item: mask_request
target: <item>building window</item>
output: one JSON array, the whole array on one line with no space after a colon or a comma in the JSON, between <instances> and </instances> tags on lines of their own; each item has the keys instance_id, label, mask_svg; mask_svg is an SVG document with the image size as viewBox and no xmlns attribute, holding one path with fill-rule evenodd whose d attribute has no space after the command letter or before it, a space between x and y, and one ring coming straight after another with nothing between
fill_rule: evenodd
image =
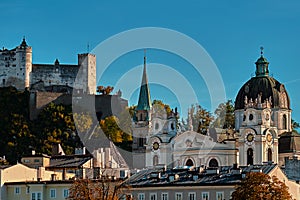
<instances>
[{"instance_id":1,"label":"building window","mask_svg":"<svg viewBox=\"0 0 300 200\"><path fill-rule=\"evenodd\" d=\"M168 193L162 193L161 195L161 199L164 200L168 200Z\"/></svg>"},{"instance_id":2,"label":"building window","mask_svg":"<svg viewBox=\"0 0 300 200\"><path fill-rule=\"evenodd\" d=\"M56 198L56 189L50 189L50 198Z\"/></svg>"},{"instance_id":3,"label":"building window","mask_svg":"<svg viewBox=\"0 0 300 200\"><path fill-rule=\"evenodd\" d=\"M195 192L192 192L188 193L188 200L196 200L196 193Z\"/></svg>"},{"instance_id":4,"label":"building window","mask_svg":"<svg viewBox=\"0 0 300 200\"><path fill-rule=\"evenodd\" d=\"M155 129L158 130L159 128L159 123L155 123Z\"/></svg>"},{"instance_id":5,"label":"building window","mask_svg":"<svg viewBox=\"0 0 300 200\"><path fill-rule=\"evenodd\" d=\"M209 200L209 192L202 192L202 200Z\"/></svg>"},{"instance_id":6,"label":"building window","mask_svg":"<svg viewBox=\"0 0 300 200\"><path fill-rule=\"evenodd\" d=\"M138 196L138 200L145 200L145 194L143 193L139 193Z\"/></svg>"},{"instance_id":7,"label":"building window","mask_svg":"<svg viewBox=\"0 0 300 200\"><path fill-rule=\"evenodd\" d=\"M216 192L216 200L223 200L224 196L224 193L222 192Z\"/></svg>"},{"instance_id":8,"label":"building window","mask_svg":"<svg viewBox=\"0 0 300 200\"><path fill-rule=\"evenodd\" d=\"M36 163L41 161L38 159L34 159L35 164Z\"/></svg>"},{"instance_id":9,"label":"building window","mask_svg":"<svg viewBox=\"0 0 300 200\"><path fill-rule=\"evenodd\" d=\"M155 155L153 157L153 166L158 165L159 161L158 157L159 156Z\"/></svg>"},{"instance_id":10,"label":"building window","mask_svg":"<svg viewBox=\"0 0 300 200\"><path fill-rule=\"evenodd\" d=\"M183 194L181 193L175 193L175 200L183 200Z\"/></svg>"},{"instance_id":11,"label":"building window","mask_svg":"<svg viewBox=\"0 0 300 200\"><path fill-rule=\"evenodd\" d=\"M272 160L272 152L271 148L268 148L267 156L268 154L267 158L268 156L268 162L271 162Z\"/></svg>"},{"instance_id":12,"label":"building window","mask_svg":"<svg viewBox=\"0 0 300 200\"><path fill-rule=\"evenodd\" d=\"M29 194L30 192L30 187L28 185L26 188L26 194Z\"/></svg>"},{"instance_id":13,"label":"building window","mask_svg":"<svg viewBox=\"0 0 300 200\"><path fill-rule=\"evenodd\" d=\"M21 188L19 187L15 187L14 192L16 195L17 195L21 194Z\"/></svg>"},{"instance_id":14,"label":"building window","mask_svg":"<svg viewBox=\"0 0 300 200\"><path fill-rule=\"evenodd\" d=\"M140 137L138 140L138 145L139 147L143 147L144 145L144 138Z\"/></svg>"},{"instance_id":15,"label":"building window","mask_svg":"<svg viewBox=\"0 0 300 200\"><path fill-rule=\"evenodd\" d=\"M283 129L287 129L287 117L285 113L282 118L282 127Z\"/></svg>"},{"instance_id":16,"label":"building window","mask_svg":"<svg viewBox=\"0 0 300 200\"><path fill-rule=\"evenodd\" d=\"M247 165L253 165L253 149L251 148L250 147L247 151Z\"/></svg>"},{"instance_id":17,"label":"building window","mask_svg":"<svg viewBox=\"0 0 300 200\"><path fill-rule=\"evenodd\" d=\"M65 198L69 197L69 189L63 189L63 197Z\"/></svg>"},{"instance_id":18,"label":"building window","mask_svg":"<svg viewBox=\"0 0 300 200\"><path fill-rule=\"evenodd\" d=\"M209 163L209 167L218 167L218 161L214 158L210 160Z\"/></svg>"},{"instance_id":19,"label":"building window","mask_svg":"<svg viewBox=\"0 0 300 200\"><path fill-rule=\"evenodd\" d=\"M42 200L42 196L41 192L33 192L31 196L31 200Z\"/></svg>"},{"instance_id":20,"label":"building window","mask_svg":"<svg viewBox=\"0 0 300 200\"><path fill-rule=\"evenodd\" d=\"M186 166L194 166L194 164L192 160L190 159L189 158L186 162Z\"/></svg>"},{"instance_id":21,"label":"building window","mask_svg":"<svg viewBox=\"0 0 300 200\"><path fill-rule=\"evenodd\" d=\"M249 116L249 120L252 121L254 117L253 118L253 114L250 114Z\"/></svg>"},{"instance_id":22,"label":"building window","mask_svg":"<svg viewBox=\"0 0 300 200\"><path fill-rule=\"evenodd\" d=\"M157 200L157 194L155 193L150 193L150 200Z\"/></svg>"}]
</instances>

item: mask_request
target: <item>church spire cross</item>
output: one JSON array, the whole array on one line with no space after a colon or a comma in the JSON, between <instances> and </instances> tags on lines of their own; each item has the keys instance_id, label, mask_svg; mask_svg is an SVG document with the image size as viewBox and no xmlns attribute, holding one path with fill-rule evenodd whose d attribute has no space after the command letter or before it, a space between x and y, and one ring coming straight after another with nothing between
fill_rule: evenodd
<instances>
[{"instance_id":1,"label":"church spire cross","mask_svg":"<svg viewBox=\"0 0 300 200\"><path fill-rule=\"evenodd\" d=\"M260 47L261 53L262 58L263 57L263 53L264 47L262 46Z\"/></svg>"}]
</instances>

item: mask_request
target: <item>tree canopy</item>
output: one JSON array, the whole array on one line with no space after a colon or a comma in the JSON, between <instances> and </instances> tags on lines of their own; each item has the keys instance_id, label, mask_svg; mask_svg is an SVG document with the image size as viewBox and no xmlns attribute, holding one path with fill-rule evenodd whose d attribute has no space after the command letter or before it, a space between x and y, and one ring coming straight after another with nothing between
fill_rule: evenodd
<instances>
[{"instance_id":1,"label":"tree canopy","mask_svg":"<svg viewBox=\"0 0 300 200\"><path fill-rule=\"evenodd\" d=\"M259 199L270 200L288 200L292 199L291 196L288 191L288 187L275 176L272 177L272 179L269 175L259 172L251 172L246 175L245 179L243 179L241 183L232 194L232 200L255 200Z\"/></svg>"},{"instance_id":2,"label":"tree canopy","mask_svg":"<svg viewBox=\"0 0 300 200\"><path fill-rule=\"evenodd\" d=\"M219 104L214 113L215 115L215 119L212 124L213 127L218 128L222 128L227 129L225 128L231 129L229 128L233 129L235 126L234 107L232 100L228 100L227 102Z\"/></svg>"},{"instance_id":3,"label":"tree canopy","mask_svg":"<svg viewBox=\"0 0 300 200\"><path fill-rule=\"evenodd\" d=\"M119 180L115 181L107 179L103 178L105 179L94 180L84 179L75 180L73 184L71 185L68 199L71 200L104 200L102 199L109 200L118 200L125 196L127 191L128 187L124 185L122 181Z\"/></svg>"},{"instance_id":4,"label":"tree canopy","mask_svg":"<svg viewBox=\"0 0 300 200\"><path fill-rule=\"evenodd\" d=\"M191 121L192 119L193 130L199 133L206 135L207 133L208 128L209 128L211 123L213 119L213 117L210 112L205 109L199 105L197 104L193 105L192 105L190 109L189 114L187 121L190 121L190 117L192 117Z\"/></svg>"},{"instance_id":5,"label":"tree canopy","mask_svg":"<svg viewBox=\"0 0 300 200\"><path fill-rule=\"evenodd\" d=\"M97 86L97 92L103 95L108 95L113 91L114 87L110 86L105 87L103 86Z\"/></svg>"}]
</instances>

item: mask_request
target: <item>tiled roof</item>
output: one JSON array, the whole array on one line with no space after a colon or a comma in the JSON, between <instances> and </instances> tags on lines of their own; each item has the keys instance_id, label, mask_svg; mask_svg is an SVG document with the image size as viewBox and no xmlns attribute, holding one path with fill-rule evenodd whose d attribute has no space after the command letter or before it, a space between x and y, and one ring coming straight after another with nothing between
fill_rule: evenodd
<instances>
[{"instance_id":1,"label":"tiled roof","mask_svg":"<svg viewBox=\"0 0 300 200\"><path fill-rule=\"evenodd\" d=\"M46 168L51 169L60 169L64 168L68 169L73 168L78 168L85 164L85 163L91 159L92 159L92 156L88 155L57 155L59 156L55 156L51 157L50 161L50 165Z\"/></svg>"},{"instance_id":2,"label":"tiled roof","mask_svg":"<svg viewBox=\"0 0 300 200\"><path fill-rule=\"evenodd\" d=\"M279 153L281 153L300 152L300 134L299 134L295 132L286 132L282 134L281 133L279 140Z\"/></svg>"},{"instance_id":3,"label":"tiled roof","mask_svg":"<svg viewBox=\"0 0 300 200\"><path fill-rule=\"evenodd\" d=\"M146 169L139 172L130 177L126 182L133 187L149 187L172 186L191 186L214 185L235 185L241 182L243 178L243 174L250 172L262 172L266 174L270 173L276 166L275 164L267 164L265 165L257 165L247 166L236 168L232 166L227 166L216 168L211 168L200 170L200 168L188 169L190 168L168 169L166 170L162 168L158 169Z\"/></svg>"}]
</instances>

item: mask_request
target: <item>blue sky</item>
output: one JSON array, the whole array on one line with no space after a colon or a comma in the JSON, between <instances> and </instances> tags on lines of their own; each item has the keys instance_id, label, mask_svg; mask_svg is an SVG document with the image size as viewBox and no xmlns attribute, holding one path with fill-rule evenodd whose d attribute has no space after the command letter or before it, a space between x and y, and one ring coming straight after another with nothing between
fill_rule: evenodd
<instances>
[{"instance_id":1,"label":"blue sky","mask_svg":"<svg viewBox=\"0 0 300 200\"><path fill-rule=\"evenodd\" d=\"M161 27L171 29L182 33L192 38L204 47L217 66L221 74L225 87L227 99L234 99L239 89L255 72L255 67L254 63L259 56L259 46L265 46L264 54L270 63L269 70L276 79L285 84L290 96L293 113L293 118L300 122L300 95L298 87L300 83L300 71L298 62L300 49L300 2L296 0L240 1L233 0L229 1L214 0L205 2L200 0L186 1L105 1L33 1L15 1L1 0L0 5L0 16L2 20L0 35L0 45L10 49L16 46L21 42L22 37L26 36L27 43L33 47L33 63L53 63L57 57L61 63L77 63L77 54L88 51L87 43L90 51L104 40L118 33L131 29L145 27ZM198 103L209 110L212 110L208 90L201 76L196 75L188 62L176 55L163 51L148 49L147 54L148 63L158 63L172 67L189 80L198 98ZM143 50L137 50L120 57L110 66L99 84L104 85L113 85L127 72L143 63ZM161 99L172 106L182 107L181 113L186 114L185 106L194 102L184 101L184 106L168 88L154 84L151 88L152 99ZM135 104L137 91L130 93L130 104ZM141 76L132 81L140 84ZM163 77L170 78L167 74L159 74ZM126 88L120 88L126 96ZM149 65L148 70L152 71Z\"/></svg>"}]
</instances>

